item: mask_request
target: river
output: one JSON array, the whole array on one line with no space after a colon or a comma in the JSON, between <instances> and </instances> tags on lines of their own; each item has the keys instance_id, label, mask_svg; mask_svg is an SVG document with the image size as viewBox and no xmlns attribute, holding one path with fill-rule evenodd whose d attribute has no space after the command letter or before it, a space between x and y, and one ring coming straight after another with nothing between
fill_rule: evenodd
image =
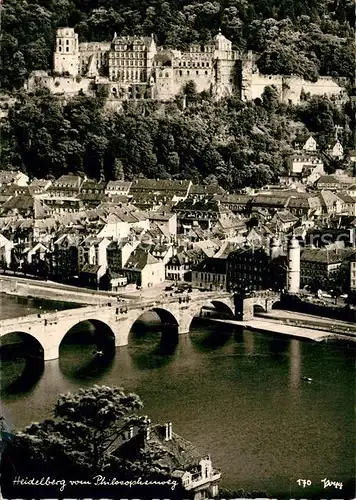
<instances>
[{"instance_id":1,"label":"river","mask_svg":"<svg viewBox=\"0 0 356 500\"><path fill-rule=\"evenodd\" d=\"M269 495L284 495L288 498L307 498L320 493L321 498L351 498L354 488L352 483L355 476L354 438L355 426L355 346L338 342L322 344L244 330L225 324L206 323L194 321L190 334L180 336L176 348L172 347L171 354L163 356L158 349L160 334L150 327L139 335L131 335L129 346L116 349L113 359L94 359L93 344L79 345L75 339L62 345L59 360L46 362L31 382L17 379L25 367L24 359L4 360L1 365L3 410L8 421L17 428L51 416L51 409L59 394L95 384L117 385L139 394L145 405L144 411L155 422L173 422L173 431L193 442L197 447L211 454L214 467L222 469L223 475L221 485L232 490L261 491ZM343 491L331 487L324 489L322 479L343 482ZM9 308L14 300L13 311L20 306L15 298L5 297ZM310 480L312 484L306 488L297 485L298 479ZM311 383L301 380L303 376L313 378Z\"/></svg>"}]
</instances>

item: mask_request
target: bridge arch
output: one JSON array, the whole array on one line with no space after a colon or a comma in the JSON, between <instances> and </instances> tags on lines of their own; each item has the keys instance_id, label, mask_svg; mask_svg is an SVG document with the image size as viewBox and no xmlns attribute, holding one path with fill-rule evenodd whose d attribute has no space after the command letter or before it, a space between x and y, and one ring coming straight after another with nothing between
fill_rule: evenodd
<instances>
[{"instance_id":1,"label":"bridge arch","mask_svg":"<svg viewBox=\"0 0 356 500\"><path fill-rule=\"evenodd\" d=\"M259 313L263 313L267 312L265 305L264 303L264 305L257 303L256 302L253 306L253 311L254 315L258 314Z\"/></svg>"},{"instance_id":2,"label":"bridge arch","mask_svg":"<svg viewBox=\"0 0 356 500\"><path fill-rule=\"evenodd\" d=\"M40 341L31 333L23 331L10 331L1 335L0 342L0 376L1 382L0 386L1 392L5 392L8 394L14 394L28 390L36 384L42 375L44 368L44 348Z\"/></svg>"},{"instance_id":3,"label":"bridge arch","mask_svg":"<svg viewBox=\"0 0 356 500\"><path fill-rule=\"evenodd\" d=\"M137 311L136 315L132 319L130 328L128 334L128 343L130 335L134 332L135 328L138 324L147 324L151 323L152 326L156 326L157 328L170 329L172 333L178 331L179 325L179 319L174 311L164 307L153 307L151 308L144 308L140 311ZM159 321L157 323L157 317Z\"/></svg>"},{"instance_id":4,"label":"bridge arch","mask_svg":"<svg viewBox=\"0 0 356 500\"><path fill-rule=\"evenodd\" d=\"M114 350L115 346L115 335L113 330L109 324L101 319L91 318L86 318L80 321L76 320L72 325L68 325L58 342L58 348L60 352L65 344L70 343L72 339L80 343L92 345L96 345L97 351L107 353Z\"/></svg>"},{"instance_id":5,"label":"bridge arch","mask_svg":"<svg viewBox=\"0 0 356 500\"><path fill-rule=\"evenodd\" d=\"M171 359L176 350L178 343L179 321L176 312L164 307L153 307L137 313L129 329L127 343L130 355L136 365L144 369L149 369L167 364Z\"/></svg>"},{"instance_id":6,"label":"bridge arch","mask_svg":"<svg viewBox=\"0 0 356 500\"><path fill-rule=\"evenodd\" d=\"M29 352L29 355L33 355L34 351L41 355L40 356L44 357L44 347L41 342L37 337L35 333L33 333L26 331L19 331L13 330L2 333L0 340L0 346L1 356L8 356L6 351L16 353L16 348L19 348L19 352L22 354L26 354L26 352Z\"/></svg>"},{"instance_id":7,"label":"bridge arch","mask_svg":"<svg viewBox=\"0 0 356 500\"><path fill-rule=\"evenodd\" d=\"M200 301L196 306L191 312L190 316L187 322L187 332L189 332L191 328L193 322L195 318L202 317L209 317L219 319L235 319L234 305L233 300L229 298L213 299L208 298L204 301Z\"/></svg>"}]
</instances>

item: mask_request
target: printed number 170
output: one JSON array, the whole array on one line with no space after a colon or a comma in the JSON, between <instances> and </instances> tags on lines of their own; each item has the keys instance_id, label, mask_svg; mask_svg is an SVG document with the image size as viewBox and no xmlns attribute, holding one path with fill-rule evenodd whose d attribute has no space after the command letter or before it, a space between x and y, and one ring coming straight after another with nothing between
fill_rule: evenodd
<instances>
[{"instance_id":1,"label":"printed number 170","mask_svg":"<svg viewBox=\"0 0 356 500\"><path fill-rule=\"evenodd\" d=\"M298 484L298 485L303 487L304 488L308 486L311 486L312 483L311 480L307 479L299 479L296 481Z\"/></svg>"}]
</instances>

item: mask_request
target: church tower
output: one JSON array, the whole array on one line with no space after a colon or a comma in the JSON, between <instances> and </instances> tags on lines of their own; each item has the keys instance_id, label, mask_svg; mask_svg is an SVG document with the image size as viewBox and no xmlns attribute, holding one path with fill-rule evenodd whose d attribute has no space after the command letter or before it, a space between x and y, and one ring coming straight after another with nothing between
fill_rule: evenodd
<instances>
[{"instance_id":1,"label":"church tower","mask_svg":"<svg viewBox=\"0 0 356 500\"><path fill-rule=\"evenodd\" d=\"M288 243L288 259L287 282L287 293L297 293L300 288L300 247L299 240L293 235Z\"/></svg>"},{"instance_id":2,"label":"church tower","mask_svg":"<svg viewBox=\"0 0 356 500\"><path fill-rule=\"evenodd\" d=\"M68 73L72 76L77 76L79 73L79 47L78 34L74 32L74 28L61 28L57 30L56 39L56 49L54 55L54 71L61 74Z\"/></svg>"}]
</instances>

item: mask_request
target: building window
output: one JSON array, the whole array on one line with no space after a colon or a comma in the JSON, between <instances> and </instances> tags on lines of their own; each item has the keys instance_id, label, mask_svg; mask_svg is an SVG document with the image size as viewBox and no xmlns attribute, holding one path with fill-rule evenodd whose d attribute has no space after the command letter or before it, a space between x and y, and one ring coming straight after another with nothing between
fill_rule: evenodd
<instances>
[{"instance_id":1,"label":"building window","mask_svg":"<svg viewBox=\"0 0 356 500\"><path fill-rule=\"evenodd\" d=\"M202 61L201 66L204 67L205 63L203 62Z\"/></svg>"},{"instance_id":2,"label":"building window","mask_svg":"<svg viewBox=\"0 0 356 500\"><path fill-rule=\"evenodd\" d=\"M206 65L206 67L209 67L209 62L207 62Z\"/></svg>"},{"instance_id":3,"label":"building window","mask_svg":"<svg viewBox=\"0 0 356 500\"><path fill-rule=\"evenodd\" d=\"M69 47L66 47L66 52L69 52Z\"/></svg>"},{"instance_id":4,"label":"building window","mask_svg":"<svg viewBox=\"0 0 356 500\"><path fill-rule=\"evenodd\" d=\"M182 76L182 70L179 71L179 76Z\"/></svg>"},{"instance_id":5,"label":"building window","mask_svg":"<svg viewBox=\"0 0 356 500\"><path fill-rule=\"evenodd\" d=\"M191 74L190 73L189 69L188 71L187 69L187 75Z\"/></svg>"},{"instance_id":6,"label":"building window","mask_svg":"<svg viewBox=\"0 0 356 500\"><path fill-rule=\"evenodd\" d=\"M199 75L199 71L197 69L196 74Z\"/></svg>"}]
</instances>

